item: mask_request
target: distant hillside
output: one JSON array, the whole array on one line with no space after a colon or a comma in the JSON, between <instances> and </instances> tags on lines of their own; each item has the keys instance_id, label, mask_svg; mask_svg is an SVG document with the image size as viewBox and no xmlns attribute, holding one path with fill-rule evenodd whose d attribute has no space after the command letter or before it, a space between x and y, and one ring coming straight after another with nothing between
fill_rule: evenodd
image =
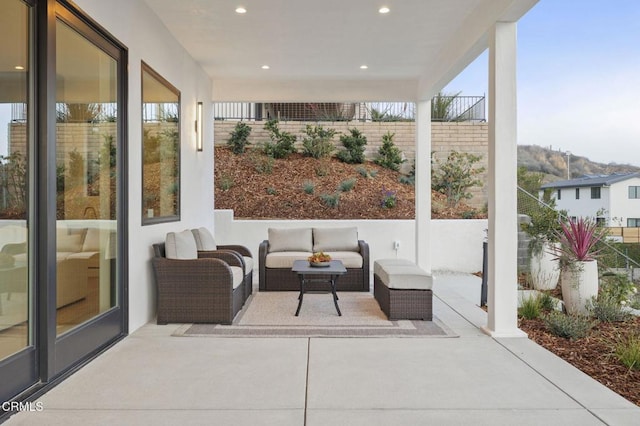
<instances>
[{"instance_id":1,"label":"distant hillside","mask_svg":"<svg viewBox=\"0 0 640 426\"><path fill-rule=\"evenodd\" d=\"M542 172L545 176L545 182L566 179L567 175L567 157L565 152L550 149L535 145L518 145L518 166L525 166L529 171L536 172ZM623 165L614 163L606 164L594 162L585 157L571 154L570 161L570 167L571 177L576 178L588 174L606 174L619 173L640 172L640 167L629 165Z\"/></svg>"}]
</instances>

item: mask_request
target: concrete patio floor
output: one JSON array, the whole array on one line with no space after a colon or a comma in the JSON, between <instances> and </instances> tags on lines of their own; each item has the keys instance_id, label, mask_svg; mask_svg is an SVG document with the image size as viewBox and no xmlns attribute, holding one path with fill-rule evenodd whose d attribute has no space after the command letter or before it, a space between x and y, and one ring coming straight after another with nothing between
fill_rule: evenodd
<instances>
[{"instance_id":1,"label":"concrete patio floor","mask_svg":"<svg viewBox=\"0 0 640 426\"><path fill-rule=\"evenodd\" d=\"M442 274L437 276L433 312L460 338L226 338L170 337L178 325L160 326L150 323L124 339L39 399L43 407L42 412L22 412L10 418L6 425L187 425L195 424L218 425L454 425L634 425L640 421L640 409L549 352L525 338L493 339L479 330L486 322L486 313L477 307L479 299L479 278L467 275Z\"/></svg>"}]
</instances>

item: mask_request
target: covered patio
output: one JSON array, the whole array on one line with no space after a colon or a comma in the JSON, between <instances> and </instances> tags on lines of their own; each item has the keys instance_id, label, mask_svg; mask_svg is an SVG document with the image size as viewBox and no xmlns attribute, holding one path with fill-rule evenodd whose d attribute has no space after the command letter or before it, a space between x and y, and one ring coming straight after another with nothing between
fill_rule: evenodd
<instances>
[{"instance_id":1,"label":"covered patio","mask_svg":"<svg viewBox=\"0 0 640 426\"><path fill-rule=\"evenodd\" d=\"M636 423L640 409L530 340L519 338L492 338L481 331L488 317L477 305L479 278L468 275L444 275L435 285L434 311L460 337L454 338L277 338L171 337L178 325L145 325L36 401L43 411L22 412L12 417L6 425L142 425L206 424L265 425L406 425L427 424L450 425L472 424L489 425L630 425Z\"/></svg>"}]
</instances>

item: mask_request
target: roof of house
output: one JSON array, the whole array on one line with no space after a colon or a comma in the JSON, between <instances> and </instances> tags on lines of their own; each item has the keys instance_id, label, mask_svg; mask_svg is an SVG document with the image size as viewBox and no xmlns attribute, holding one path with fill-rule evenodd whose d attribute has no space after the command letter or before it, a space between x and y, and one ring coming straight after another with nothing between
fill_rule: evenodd
<instances>
[{"instance_id":1,"label":"roof of house","mask_svg":"<svg viewBox=\"0 0 640 426\"><path fill-rule=\"evenodd\" d=\"M609 186L612 184L636 177L640 177L640 173L635 172L633 173L617 173L606 175L585 175L579 178L567 180L557 181L545 184L541 186L541 189L554 188L585 187L596 187Z\"/></svg>"}]
</instances>

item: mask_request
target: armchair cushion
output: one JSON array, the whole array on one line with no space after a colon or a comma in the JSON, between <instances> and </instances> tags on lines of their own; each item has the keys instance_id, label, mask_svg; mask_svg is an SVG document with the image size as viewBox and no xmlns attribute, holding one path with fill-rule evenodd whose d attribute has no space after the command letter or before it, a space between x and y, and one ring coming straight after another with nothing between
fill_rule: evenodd
<instances>
[{"instance_id":1,"label":"armchair cushion","mask_svg":"<svg viewBox=\"0 0 640 426\"><path fill-rule=\"evenodd\" d=\"M311 252L313 247L312 240L312 232L311 228L280 229L274 228L268 228L269 252L295 251L304 252Z\"/></svg>"},{"instance_id":2,"label":"armchair cushion","mask_svg":"<svg viewBox=\"0 0 640 426\"><path fill-rule=\"evenodd\" d=\"M186 230L181 232L171 232L166 235L165 247L166 257L169 259L197 259L198 257L197 249L195 240L191 231Z\"/></svg>"},{"instance_id":3,"label":"armchair cushion","mask_svg":"<svg viewBox=\"0 0 640 426\"><path fill-rule=\"evenodd\" d=\"M313 228L313 252L339 251L359 251L357 227L341 227L339 228Z\"/></svg>"},{"instance_id":4,"label":"armchair cushion","mask_svg":"<svg viewBox=\"0 0 640 426\"><path fill-rule=\"evenodd\" d=\"M197 251L210 251L217 250L217 245L213 236L208 229L204 227L199 227L201 228L191 230L196 243Z\"/></svg>"}]
</instances>

